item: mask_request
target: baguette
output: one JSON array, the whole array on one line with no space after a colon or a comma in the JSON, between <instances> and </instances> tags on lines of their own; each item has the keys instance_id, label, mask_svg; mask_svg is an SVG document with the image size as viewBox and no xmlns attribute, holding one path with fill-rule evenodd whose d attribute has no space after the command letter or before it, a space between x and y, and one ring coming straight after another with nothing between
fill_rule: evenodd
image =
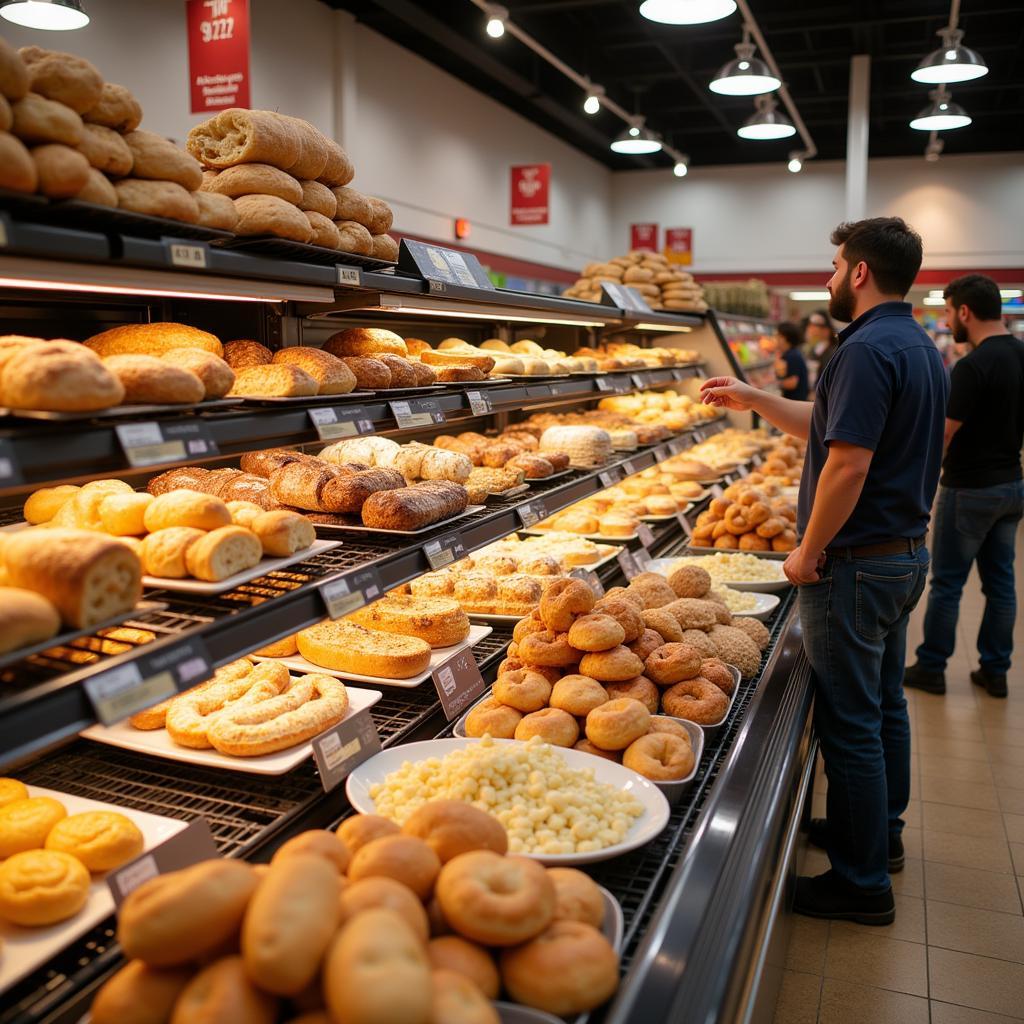
<instances>
[{"instance_id":1,"label":"baguette","mask_svg":"<svg viewBox=\"0 0 1024 1024\"><path fill-rule=\"evenodd\" d=\"M347 620L367 628L422 639L433 648L448 647L461 642L469 636L470 620L459 604L453 599L437 597L415 597L399 595L390 595L348 616Z\"/></svg>"},{"instance_id":2,"label":"baguette","mask_svg":"<svg viewBox=\"0 0 1024 1024\"><path fill-rule=\"evenodd\" d=\"M428 481L397 490L379 491L368 498L362 508L363 525L380 529L417 530L453 516L465 510L468 503L468 493L462 485L446 481Z\"/></svg>"},{"instance_id":3,"label":"baguette","mask_svg":"<svg viewBox=\"0 0 1024 1024\"><path fill-rule=\"evenodd\" d=\"M325 621L297 633L296 640L299 652L307 661L335 671L398 679L409 678L425 671L429 666L431 649L428 643L416 637L406 637L368 629L347 620Z\"/></svg>"},{"instance_id":4,"label":"baguette","mask_svg":"<svg viewBox=\"0 0 1024 1024\"><path fill-rule=\"evenodd\" d=\"M491 355L470 353L448 349L441 351L427 350L420 353L420 360L425 363L447 366L470 366L478 368L486 374L493 370L495 361Z\"/></svg>"}]
</instances>

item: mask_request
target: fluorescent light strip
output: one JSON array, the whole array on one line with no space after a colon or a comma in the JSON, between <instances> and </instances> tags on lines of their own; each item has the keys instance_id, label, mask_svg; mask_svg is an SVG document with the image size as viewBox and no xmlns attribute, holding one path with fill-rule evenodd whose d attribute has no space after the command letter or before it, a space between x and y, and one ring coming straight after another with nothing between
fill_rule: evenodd
<instances>
[{"instance_id":1,"label":"fluorescent light strip","mask_svg":"<svg viewBox=\"0 0 1024 1024\"><path fill-rule=\"evenodd\" d=\"M605 321L566 319L552 317L538 316L510 315L497 311L493 313L462 311L455 309L437 309L402 305L398 306L361 307L349 311L353 312L364 310L371 312L396 313L454 318L461 318L532 323L562 324L571 326L590 327L598 327L605 326Z\"/></svg>"},{"instance_id":2,"label":"fluorescent light strip","mask_svg":"<svg viewBox=\"0 0 1024 1024\"><path fill-rule=\"evenodd\" d=\"M146 287L116 286L47 280L0 277L0 287L4 287L89 293L116 294L180 298L189 298L231 301L274 303L284 301L280 296L261 296L152 288Z\"/></svg>"},{"instance_id":3,"label":"fluorescent light strip","mask_svg":"<svg viewBox=\"0 0 1024 1024\"><path fill-rule=\"evenodd\" d=\"M944 306L945 300L940 296L934 296L928 295L923 300L923 305L930 306Z\"/></svg>"},{"instance_id":4,"label":"fluorescent light strip","mask_svg":"<svg viewBox=\"0 0 1024 1024\"><path fill-rule=\"evenodd\" d=\"M787 294L789 298L796 301L827 301L830 297L830 293L826 290L816 290L814 291L791 291Z\"/></svg>"},{"instance_id":5,"label":"fluorescent light strip","mask_svg":"<svg viewBox=\"0 0 1024 1024\"><path fill-rule=\"evenodd\" d=\"M647 323L638 323L631 328L632 330L653 331L669 333L688 333L694 329L690 326L685 325L673 326L665 324Z\"/></svg>"}]
</instances>

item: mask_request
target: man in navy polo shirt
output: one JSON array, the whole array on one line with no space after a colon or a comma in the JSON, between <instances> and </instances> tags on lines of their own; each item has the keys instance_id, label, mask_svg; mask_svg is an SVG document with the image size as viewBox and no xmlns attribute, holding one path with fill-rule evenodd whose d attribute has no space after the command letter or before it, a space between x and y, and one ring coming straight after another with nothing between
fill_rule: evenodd
<instances>
[{"instance_id":1,"label":"man in navy polo shirt","mask_svg":"<svg viewBox=\"0 0 1024 1024\"><path fill-rule=\"evenodd\" d=\"M798 878L794 909L807 915L883 925L893 922L896 911L888 872L903 869L902 820L910 790L910 729L902 682L908 618L924 588L929 563L924 541L940 469L948 384L939 353L904 300L923 259L921 239L901 218L877 218L840 225L830 237L837 250L829 283L831 317L852 323L839 334L840 345L819 381L813 404L768 394L730 377L713 378L702 385L704 403L757 413L781 429L808 440L797 513L800 542L785 563L786 576L797 586L805 652L815 674L815 723L828 776L827 819L812 820L810 840L826 847L832 867L825 875Z\"/></svg>"}]
</instances>

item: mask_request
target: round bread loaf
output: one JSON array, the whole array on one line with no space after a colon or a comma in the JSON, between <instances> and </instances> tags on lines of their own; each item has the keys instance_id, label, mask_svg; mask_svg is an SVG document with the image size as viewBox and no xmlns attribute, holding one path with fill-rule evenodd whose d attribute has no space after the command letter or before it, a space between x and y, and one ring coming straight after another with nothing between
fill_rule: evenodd
<instances>
[{"instance_id":1,"label":"round bread loaf","mask_svg":"<svg viewBox=\"0 0 1024 1024\"><path fill-rule=\"evenodd\" d=\"M389 330L374 328L349 328L335 333L324 344L324 350L336 356L373 356L380 352L406 357L409 353L405 342L400 336Z\"/></svg>"},{"instance_id":2,"label":"round bread loaf","mask_svg":"<svg viewBox=\"0 0 1024 1024\"><path fill-rule=\"evenodd\" d=\"M337 394L347 394L356 388L356 376L348 366L335 355L323 350L304 346L291 346L274 353L273 364L286 364L300 368L316 380L318 387L318 394L326 395Z\"/></svg>"},{"instance_id":3,"label":"round bread loaf","mask_svg":"<svg viewBox=\"0 0 1024 1024\"><path fill-rule=\"evenodd\" d=\"M237 165L208 176L202 181L201 190L235 198L246 195L267 195L276 196L290 203L298 205L303 199L303 188L293 175L268 164L253 163Z\"/></svg>"},{"instance_id":4,"label":"round bread loaf","mask_svg":"<svg viewBox=\"0 0 1024 1024\"><path fill-rule=\"evenodd\" d=\"M35 927L53 924L73 916L84 906L88 898L90 882L89 872L77 858L66 853L34 849L9 856L0 866L0 919L18 925Z\"/></svg>"},{"instance_id":5,"label":"round bread loaf","mask_svg":"<svg viewBox=\"0 0 1024 1024\"><path fill-rule=\"evenodd\" d=\"M183 348L199 348L223 356L223 348L217 336L188 325L170 322L127 324L104 331L87 339L84 344L102 357L118 354L141 354L161 356L174 349Z\"/></svg>"}]
</instances>

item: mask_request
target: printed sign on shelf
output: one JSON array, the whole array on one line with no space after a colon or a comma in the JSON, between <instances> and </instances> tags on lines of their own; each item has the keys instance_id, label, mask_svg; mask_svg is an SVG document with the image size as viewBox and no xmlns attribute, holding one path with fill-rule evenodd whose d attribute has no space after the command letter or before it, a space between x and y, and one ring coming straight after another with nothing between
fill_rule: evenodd
<instances>
[{"instance_id":1,"label":"printed sign on shelf","mask_svg":"<svg viewBox=\"0 0 1024 1024\"><path fill-rule=\"evenodd\" d=\"M250 104L250 71L249 67L250 31L248 0L186 0L186 8L191 104L191 114L215 112L235 107L248 108Z\"/></svg>"},{"instance_id":2,"label":"printed sign on shelf","mask_svg":"<svg viewBox=\"0 0 1024 1024\"><path fill-rule=\"evenodd\" d=\"M630 249L656 252L658 248L659 227L657 223L639 223L630 225Z\"/></svg>"},{"instance_id":3,"label":"printed sign on shelf","mask_svg":"<svg viewBox=\"0 0 1024 1024\"><path fill-rule=\"evenodd\" d=\"M511 226L538 225L545 225L549 223L549 200L551 165L547 163L538 164L511 166L510 222Z\"/></svg>"},{"instance_id":4,"label":"printed sign on shelf","mask_svg":"<svg viewBox=\"0 0 1024 1024\"><path fill-rule=\"evenodd\" d=\"M693 261L693 228L666 228L664 254L671 263L683 265L691 265Z\"/></svg>"}]
</instances>

